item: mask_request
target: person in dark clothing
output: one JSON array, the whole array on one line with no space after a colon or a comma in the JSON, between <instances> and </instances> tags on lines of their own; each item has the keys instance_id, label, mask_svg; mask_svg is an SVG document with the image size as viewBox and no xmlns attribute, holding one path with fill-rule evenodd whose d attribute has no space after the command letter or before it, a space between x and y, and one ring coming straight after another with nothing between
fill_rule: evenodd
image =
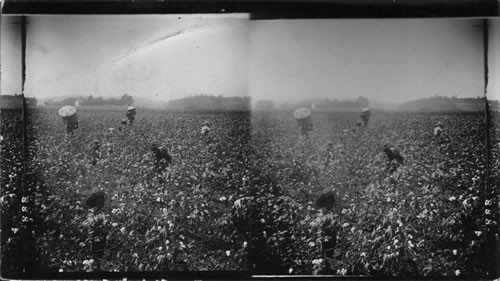
<instances>
[{"instance_id":1,"label":"person in dark clothing","mask_svg":"<svg viewBox=\"0 0 500 281\"><path fill-rule=\"evenodd\" d=\"M157 144L152 144L151 149L152 152L155 160L155 169L158 173L162 171L168 166L172 163L172 158L167 149L161 146L155 145Z\"/></svg>"},{"instance_id":2,"label":"person in dark clothing","mask_svg":"<svg viewBox=\"0 0 500 281\"><path fill-rule=\"evenodd\" d=\"M136 114L136 108L132 105L128 107L126 115L129 124L133 124Z\"/></svg>"},{"instance_id":3,"label":"person in dark clothing","mask_svg":"<svg viewBox=\"0 0 500 281\"><path fill-rule=\"evenodd\" d=\"M63 121L66 127L66 130L67 134L73 134L73 133L77 128L78 130L78 119L76 114L73 115L69 117L63 118Z\"/></svg>"},{"instance_id":4,"label":"person in dark clothing","mask_svg":"<svg viewBox=\"0 0 500 281\"><path fill-rule=\"evenodd\" d=\"M302 119L298 119L297 121L300 128L301 135L306 137L307 139L309 132L313 132L313 127L312 118L309 116L308 118Z\"/></svg>"},{"instance_id":5,"label":"person in dark clothing","mask_svg":"<svg viewBox=\"0 0 500 281\"><path fill-rule=\"evenodd\" d=\"M308 134L313 130L313 124L311 114L311 109L304 107L298 107L293 113L294 118L297 120L298 125L300 129L301 136L306 136L304 137L308 138Z\"/></svg>"},{"instance_id":6,"label":"person in dark clothing","mask_svg":"<svg viewBox=\"0 0 500 281\"><path fill-rule=\"evenodd\" d=\"M88 197L86 201L86 205L90 208L102 209L104 207L105 199L105 192L103 191L99 191L94 193L93 193Z\"/></svg>"},{"instance_id":7,"label":"person in dark clothing","mask_svg":"<svg viewBox=\"0 0 500 281\"><path fill-rule=\"evenodd\" d=\"M361 114L360 117L364 124L364 126L367 126L368 123L370 118L371 113L370 112L368 108L364 108L366 109L363 109Z\"/></svg>"},{"instance_id":8,"label":"person in dark clothing","mask_svg":"<svg viewBox=\"0 0 500 281\"><path fill-rule=\"evenodd\" d=\"M404 163L404 159L400 153L398 149L391 147L388 145L384 145L383 150L383 151L386 155L388 160L387 167L390 172L394 172L397 168L398 167Z\"/></svg>"},{"instance_id":9,"label":"person in dark clothing","mask_svg":"<svg viewBox=\"0 0 500 281\"><path fill-rule=\"evenodd\" d=\"M58 111L58 112L61 117L64 124L65 125L67 134L73 134L74 130L76 130L78 127L77 109L75 107L68 105L61 107Z\"/></svg>"}]
</instances>

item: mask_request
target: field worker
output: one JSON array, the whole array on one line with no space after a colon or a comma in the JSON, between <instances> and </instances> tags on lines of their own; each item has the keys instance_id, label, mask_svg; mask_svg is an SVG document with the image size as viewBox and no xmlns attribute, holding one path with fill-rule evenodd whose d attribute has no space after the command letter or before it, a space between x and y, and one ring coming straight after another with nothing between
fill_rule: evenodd
<instances>
[{"instance_id":1,"label":"field worker","mask_svg":"<svg viewBox=\"0 0 500 281\"><path fill-rule=\"evenodd\" d=\"M77 111L75 107L68 105L60 108L58 112L62 119L66 128L67 135L68 134L73 134L74 130L78 129L78 124Z\"/></svg>"},{"instance_id":2,"label":"field worker","mask_svg":"<svg viewBox=\"0 0 500 281\"><path fill-rule=\"evenodd\" d=\"M156 144L152 144L151 147L151 151L152 151L155 162L155 169L157 173L161 172L172 163L172 158L167 149L168 148L162 147L164 146L159 146Z\"/></svg>"},{"instance_id":3,"label":"field worker","mask_svg":"<svg viewBox=\"0 0 500 281\"><path fill-rule=\"evenodd\" d=\"M398 167L404 163L404 159L401 155L398 149L391 147L387 144L383 146L383 151L386 155L388 160L387 167L389 171L390 172L394 172L397 168Z\"/></svg>"},{"instance_id":4,"label":"field worker","mask_svg":"<svg viewBox=\"0 0 500 281\"><path fill-rule=\"evenodd\" d=\"M443 126L441 122L438 122L435 128L434 129L434 136L440 136L443 130L442 128Z\"/></svg>"},{"instance_id":5,"label":"field worker","mask_svg":"<svg viewBox=\"0 0 500 281\"><path fill-rule=\"evenodd\" d=\"M367 126L371 114L369 109L367 108L363 108L360 117L364 124L364 126Z\"/></svg>"},{"instance_id":6,"label":"field worker","mask_svg":"<svg viewBox=\"0 0 500 281\"><path fill-rule=\"evenodd\" d=\"M132 105L130 105L127 110L126 116L128 120L129 125L130 124L133 124L134 118L135 120L136 112L136 108Z\"/></svg>"},{"instance_id":7,"label":"field worker","mask_svg":"<svg viewBox=\"0 0 500 281\"><path fill-rule=\"evenodd\" d=\"M209 134L210 130L210 123L208 121L204 121L203 124L201 131L202 136L203 135L205 135Z\"/></svg>"},{"instance_id":8,"label":"field worker","mask_svg":"<svg viewBox=\"0 0 500 281\"><path fill-rule=\"evenodd\" d=\"M299 126L301 135L306 137L307 138L308 138L308 134L313 130L313 126L310 109L303 107L296 109L293 113L294 118L297 120L298 126Z\"/></svg>"}]
</instances>

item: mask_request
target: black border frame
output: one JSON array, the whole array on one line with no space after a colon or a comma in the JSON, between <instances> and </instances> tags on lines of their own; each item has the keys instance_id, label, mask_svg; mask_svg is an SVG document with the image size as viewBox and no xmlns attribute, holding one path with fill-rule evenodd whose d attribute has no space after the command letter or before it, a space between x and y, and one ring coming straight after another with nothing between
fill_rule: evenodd
<instances>
[{"instance_id":1,"label":"black border frame","mask_svg":"<svg viewBox=\"0 0 500 281\"><path fill-rule=\"evenodd\" d=\"M308 0L172 0L11 0L3 0L0 14L9 15L39 15L43 14L56 15L129 15L178 14L217 14L246 13L250 15L250 20L299 19L323 19L402 18L471 18L496 17L500 16L500 0ZM40 280L45 279L61 280L74 279L123 279L188 280L199 280L203 279L218 280L258 280L281 279L306 280L317 279L353 279L389 280L402 278L379 278L368 276L281 276L251 275L251 271L220 271L166 272L160 271L156 272L68 272L27 273L16 276L8 276L7 278ZM438 280L463 280L463 278L449 277L442 277ZM420 277L417 279L432 280L437 278L424 278ZM486 280L483 278L478 278L474 280ZM416 278L403 278L411 280Z\"/></svg>"},{"instance_id":2,"label":"black border frame","mask_svg":"<svg viewBox=\"0 0 500 281\"><path fill-rule=\"evenodd\" d=\"M500 1L496 0L134 0L4 0L2 14L159 14L226 13L249 13L252 19L344 18L405 18L464 17L494 17L499 16Z\"/></svg>"}]
</instances>

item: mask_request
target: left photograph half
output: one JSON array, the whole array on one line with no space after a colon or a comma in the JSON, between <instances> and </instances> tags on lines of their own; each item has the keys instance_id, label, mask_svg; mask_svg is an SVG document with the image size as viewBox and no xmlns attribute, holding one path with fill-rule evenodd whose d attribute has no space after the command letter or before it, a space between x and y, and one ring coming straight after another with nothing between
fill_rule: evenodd
<instances>
[{"instance_id":1,"label":"left photograph half","mask_svg":"<svg viewBox=\"0 0 500 281\"><path fill-rule=\"evenodd\" d=\"M60 276L64 273L127 272L246 272L247 242L235 235L233 217L237 209L247 161L251 160L250 139L250 100L247 89L248 39L248 14L211 15L174 15L112 15L2 16L1 21L1 203L1 270L3 278L22 278L26 276Z\"/></svg>"}]
</instances>

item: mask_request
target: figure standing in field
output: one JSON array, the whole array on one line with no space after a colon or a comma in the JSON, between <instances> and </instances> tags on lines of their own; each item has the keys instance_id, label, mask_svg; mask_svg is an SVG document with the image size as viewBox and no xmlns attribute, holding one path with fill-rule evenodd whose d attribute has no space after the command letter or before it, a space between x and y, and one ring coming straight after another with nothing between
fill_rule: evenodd
<instances>
[{"instance_id":1,"label":"figure standing in field","mask_svg":"<svg viewBox=\"0 0 500 281\"><path fill-rule=\"evenodd\" d=\"M445 133L443 128L443 124L440 122L438 122L435 127L433 132L434 134L435 142L436 140L437 144L442 145L450 142L449 141L449 140Z\"/></svg>"},{"instance_id":2,"label":"figure standing in field","mask_svg":"<svg viewBox=\"0 0 500 281\"><path fill-rule=\"evenodd\" d=\"M206 121L204 121L203 124L201 131L201 133L203 136L207 136L210 132L211 131L210 126L210 122Z\"/></svg>"},{"instance_id":3,"label":"figure standing in field","mask_svg":"<svg viewBox=\"0 0 500 281\"><path fill-rule=\"evenodd\" d=\"M153 154L155 162L155 170L157 173L161 173L167 167L172 163L172 158L167 149L168 148L162 147L164 146L159 146L156 144L152 144L151 146L151 150Z\"/></svg>"},{"instance_id":4,"label":"figure standing in field","mask_svg":"<svg viewBox=\"0 0 500 281\"><path fill-rule=\"evenodd\" d=\"M442 128L443 126L441 122L438 122L435 128L434 129L434 136L438 137L441 136L443 130Z\"/></svg>"},{"instance_id":5,"label":"figure standing in field","mask_svg":"<svg viewBox=\"0 0 500 281\"><path fill-rule=\"evenodd\" d=\"M132 105L130 105L127 110L126 116L128 120L128 122L131 126L133 124L136 114L136 108Z\"/></svg>"},{"instance_id":6,"label":"figure standing in field","mask_svg":"<svg viewBox=\"0 0 500 281\"><path fill-rule=\"evenodd\" d=\"M370 110L367 108L363 108L361 113L360 117L363 122L363 125L366 126L367 126L368 123L371 115Z\"/></svg>"},{"instance_id":7,"label":"figure standing in field","mask_svg":"<svg viewBox=\"0 0 500 281\"><path fill-rule=\"evenodd\" d=\"M386 144L383 148L383 151L386 155L388 160L387 167L390 173L394 172L398 167L404 163L404 159L400 153L399 150Z\"/></svg>"},{"instance_id":8,"label":"figure standing in field","mask_svg":"<svg viewBox=\"0 0 500 281\"><path fill-rule=\"evenodd\" d=\"M67 135L68 134L73 134L73 133L78 127L77 109L73 106L67 105L62 107L61 107L58 112L62 119L66 128Z\"/></svg>"},{"instance_id":9,"label":"figure standing in field","mask_svg":"<svg viewBox=\"0 0 500 281\"><path fill-rule=\"evenodd\" d=\"M301 135L306 137L307 139L309 134L313 129L313 125L311 115L311 110L307 108L303 107L296 109L293 113L294 118L297 120L298 125L300 129Z\"/></svg>"},{"instance_id":10,"label":"figure standing in field","mask_svg":"<svg viewBox=\"0 0 500 281\"><path fill-rule=\"evenodd\" d=\"M211 124L209 121L205 120L202 125L201 132L201 133L203 140L209 147L213 145L215 142L214 136L212 132Z\"/></svg>"}]
</instances>

